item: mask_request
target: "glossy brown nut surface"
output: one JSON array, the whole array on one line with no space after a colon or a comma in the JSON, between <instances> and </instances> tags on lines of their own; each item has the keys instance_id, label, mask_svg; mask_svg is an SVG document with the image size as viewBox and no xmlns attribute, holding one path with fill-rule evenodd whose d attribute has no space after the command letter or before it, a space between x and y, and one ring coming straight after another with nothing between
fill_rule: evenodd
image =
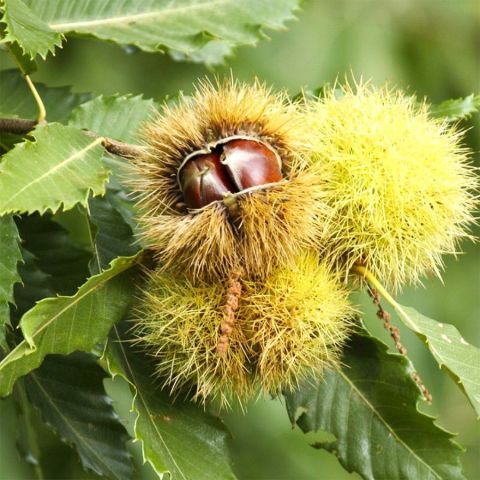
<instances>
[{"instance_id":1,"label":"glossy brown nut surface","mask_svg":"<svg viewBox=\"0 0 480 480\"><path fill-rule=\"evenodd\" d=\"M214 201L223 199L225 194L232 191L234 187L226 174L224 166L220 163L220 153L211 152L213 153L199 155L191 158L183 168L180 177L180 183L184 198L188 208L200 208Z\"/></svg>"},{"instance_id":2,"label":"glossy brown nut surface","mask_svg":"<svg viewBox=\"0 0 480 480\"><path fill-rule=\"evenodd\" d=\"M272 150L262 143L254 140L244 139L233 139L221 144L217 145L211 153L194 155L182 166L179 175L179 182L187 207L192 209L201 208L215 201L223 199L226 194L239 192L252 187L259 186L280 181L282 179L281 166L278 158Z\"/></svg>"},{"instance_id":3,"label":"glossy brown nut surface","mask_svg":"<svg viewBox=\"0 0 480 480\"><path fill-rule=\"evenodd\" d=\"M281 167L277 157L274 152L262 143L250 140L239 139L229 141L229 142L223 145L222 163L227 169L229 175L236 187L238 191L257 186L280 181L282 177Z\"/></svg>"}]
</instances>

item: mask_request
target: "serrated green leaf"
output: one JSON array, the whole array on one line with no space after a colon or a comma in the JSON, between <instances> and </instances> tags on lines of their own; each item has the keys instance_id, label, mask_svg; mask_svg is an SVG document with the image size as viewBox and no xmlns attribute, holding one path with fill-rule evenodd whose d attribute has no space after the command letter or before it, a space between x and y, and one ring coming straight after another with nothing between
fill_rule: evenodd
<instances>
[{"instance_id":1,"label":"serrated green leaf","mask_svg":"<svg viewBox=\"0 0 480 480\"><path fill-rule=\"evenodd\" d=\"M471 94L467 97L447 100L437 105L433 105L430 107L430 111L433 116L444 118L450 122L469 118L474 113L480 111L480 95Z\"/></svg>"},{"instance_id":2,"label":"serrated green leaf","mask_svg":"<svg viewBox=\"0 0 480 480\"><path fill-rule=\"evenodd\" d=\"M127 345L125 330L129 325L112 329L111 340L107 347L105 358L110 374L122 376L131 386L133 397L132 410L137 416L134 428L135 439L142 442L143 459L150 463L159 476L168 472L173 480L220 480L236 478L231 469L226 441L228 434L220 420L209 415L190 402L172 401L166 392L159 389L151 375L151 367L142 356L135 352L131 345Z\"/></svg>"},{"instance_id":3,"label":"serrated green leaf","mask_svg":"<svg viewBox=\"0 0 480 480\"><path fill-rule=\"evenodd\" d=\"M134 45L145 51L161 51L165 48L190 56L201 55L212 63L217 63L223 59L212 56L214 52L223 55L224 51L242 45L252 45L265 36L263 29L284 29L285 22L294 18L293 12L298 6L298 0L223 0L179 0L174 3L161 0L152 0L148 2L139 2L135 0L127 0L120 3L116 0L105 0L99 10L97 0L44 0L40 2L33 0L26 0L32 10L55 31L65 33L75 33L94 36L104 40L110 40L122 45L127 44ZM219 41L225 46L222 50L218 48ZM213 50L209 46L210 42L215 42Z\"/></svg>"},{"instance_id":4,"label":"serrated green leaf","mask_svg":"<svg viewBox=\"0 0 480 480\"><path fill-rule=\"evenodd\" d=\"M7 44L8 49L14 58L21 71L24 75L29 75L37 70L37 65L35 61L31 59L28 55L24 54L19 45L15 42Z\"/></svg>"},{"instance_id":5,"label":"serrated green leaf","mask_svg":"<svg viewBox=\"0 0 480 480\"><path fill-rule=\"evenodd\" d=\"M309 380L303 383L298 391L286 395L287 409L292 423L297 425L305 432L323 430L334 433L336 441L314 445L334 453L349 472L357 472L365 478L374 480L383 479L393 480L408 479L464 479L459 461L460 447L452 441L452 435L434 424L432 418L419 412L417 407L420 391L411 377L413 370L409 361L401 355L387 353L387 347L379 341L365 335L355 334L345 351L340 369L327 371L323 379Z\"/></svg>"},{"instance_id":6,"label":"serrated green leaf","mask_svg":"<svg viewBox=\"0 0 480 480\"><path fill-rule=\"evenodd\" d=\"M45 421L57 431L64 441L75 446L84 467L109 478L122 479L134 479L134 471L130 456L125 447L128 435L114 412L109 398L104 391L103 380L107 375L97 364L94 356L80 352L68 356L52 355L47 357L41 367L25 377L25 385L28 396L33 404L39 408Z\"/></svg>"},{"instance_id":7,"label":"serrated green leaf","mask_svg":"<svg viewBox=\"0 0 480 480\"><path fill-rule=\"evenodd\" d=\"M480 416L480 349L466 342L457 329L452 325L437 322L421 314L412 308L398 305L395 311L406 326L418 335L427 346L441 368L445 368L458 383L473 406L478 416Z\"/></svg>"},{"instance_id":8,"label":"serrated green leaf","mask_svg":"<svg viewBox=\"0 0 480 480\"><path fill-rule=\"evenodd\" d=\"M39 366L47 354L69 354L75 351L90 351L99 342L105 340L112 325L123 317L131 301L132 266L138 261L135 257L126 258L122 257L114 261L110 269L92 277L80 287L76 295L65 297L47 298L38 303L22 317L20 325L24 338L0 363L0 396L9 395L16 380Z\"/></svg>"},{"instance_id":9,"label":"serrated green leaf","mask_svg":"<svg viewBox=\"0 0 480 480\"><path fill-rule=\"evenodd\" d=\"M15 284L21 281L17 268L17 264L22 261L22 257L19 245L20 238L14 221L11 216L0 217L0 350L6 348L5 329L9 321L9 303L13 303L13 289Z\"/></svg>"},{"instance_id":10,"label":"serrated green leaf","mask_svg":"<svg viewBox=\"0 0 480 480\"><path fill-rule=\"evenodd\" d=\"M142 124L151 117L155 112L155 102L150 99L144 99L141 95L137 96L126 95L122 96L101 96L93 99L79 106L72 111L68 124L83 129L88 129L102 135L126 142L130 142L138 141L137 133Z\"/></svg>"},{"instance_id":11,"label":"serrated green leaf","mask_svg":"<svg viewBox=\"0 0 480 480\"><path fill-rule=\"evenodd\" d=\"M4 117L35 118L37 114L37 107L30 91L21 73L17 69L0 71L0 92L5 93L0 96L0 116ZM70 87L47 87L41 83L36 83L35 85L43 101L47 111L49 122L64 122L72 110L80 104L90 99L91 95L86 93L75 93L71 92Z\"/></svg>"},{"instance_id":12,"label":"serrated green leaf","mask_svg":"<svg viewBox=\"0 0 480 480\"><path fill-rule=\"evenodd\" d=\"M78 203L85 205L91 191L93 195L104 194L108 173L102 163L103 149L100 138L93 139L83 134L80 130L54 123L36 127L32 134L35 141L28 140L19 144L5 155L0 166L0 215L12 212L23 213L44 212L48 210L54 212L61 208L68 210Z\"/></svg>"},{"instance_id":13,"label":"serrated green leaf","mask_svg":"<svg viewBox=\"0 0 480 480\"><path fill-rule=\"evenodd\" d=\"M74 445L79 453L84 466L112 478L133 478L133 471L125 445L126 433L115 415L103 390L102 380L104 376L93 358L78 353L66 358L59 355L48 356L40 368L29 373L24 379L31 400L42 412L43 416L65 441ZM19 224L24 247L31 249L35 255L24 249L25 263L21 267L23 285L17 286L15 296L18 306L17 315L21 315L41 299L52 296L56 293L69 294L75 291L75 287L82 283L88 271L88 261L91 255L73 245L66 231L49 218L34 215L22 218ZM34 433L30 420L23 415L19 443L25 456L38 466L38 455L35 455ZM23 388L18 381L14 387Z\"/></svg>"},{"instance_id":14,"label":"serrated green leaf","mask_svg":"<svg viewBox=\"0 0 480 480\"><path fill-rule=\"evenodd\" d=\"M32 59L38 54L44 59L49 52L54 52L55 47L61 46L63 35L53 30L30 8L22 0L3 0L3 10L4 14L1 21L6 25L6 33L4 40L8 42L17 42L25 53Z\"/></svg>"}]
</instances>

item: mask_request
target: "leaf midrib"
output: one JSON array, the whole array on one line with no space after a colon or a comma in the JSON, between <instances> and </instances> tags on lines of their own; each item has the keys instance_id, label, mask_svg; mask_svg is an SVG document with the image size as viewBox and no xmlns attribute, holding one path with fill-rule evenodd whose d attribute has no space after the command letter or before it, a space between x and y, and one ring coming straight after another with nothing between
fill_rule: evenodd
<instances>
[{"instance_id":1,"label":"leaf midrib","mask_svg":"<svg viewBox=\"0 0 480 480\"><path fill-rule=\"evenodd\" d=\"M157 20L161 17L165 17L185 11L200 10L206 8L210 9L211 7L220 5L227 2L227 0L211 0L206 2L188 5L180 7L167 8L162 10L157 10L149 12L139 13L93 20L84 20L75 22L57 23L48 24L52 30L59 31L69 31L81 28L85 28L99 26L107 26L118 25L131 22L142 19L146 19L150 21Z\"/></svg>"},{"instance_id":2,"label":"leaf midrib","mask_svg":"<svg viewBox=\"0 0 480 480\"><path fill-rule=\"evenodd\" d=\"M352 389L358 396L371 410L374 414L398 442L401 445L417 459L419 463L425 465L427 469L431 471L435 477L441 480L441 476L413 450L401 439L383 417L380 413L374 406L365 396L361 390L348 378L343 371L339 369L339 375L350 385Z\"/></svg>"}]
</instances>

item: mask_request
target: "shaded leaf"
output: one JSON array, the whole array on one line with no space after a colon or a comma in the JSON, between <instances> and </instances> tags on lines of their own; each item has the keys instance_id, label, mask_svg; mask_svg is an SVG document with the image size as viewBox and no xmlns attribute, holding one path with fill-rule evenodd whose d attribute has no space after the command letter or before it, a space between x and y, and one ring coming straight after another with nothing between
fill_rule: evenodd
<instances>
[{"instance_id":1,"label":"shaded leaf","mask_svg":"<svg viewBox=\"0 0 480 480\"><path fill-rule=\"evenodd\" d=\"M323 430L333 433L337 440L314 445L335 454L346 469L351 472L357 472L367 479L463 479L459 459L460 447L452 441L452 435L434 424L432 418L419 412L417 407L420 391L410 376L413 370L409 361L401 355L387 353L387 347L379 341L365 335L355 334L342 357L343 366L339 369L326 372L324 378L305 381L297 392L286 394L287 408L292 423L297 425L305 432Z\"/></svg>"},{"instance_id":2,"label":"shaded leaf","mask_svg":"<svg viewBox=\"0 0 480 480\"><path fill-rule=\"evenodd\" d=\"M138 214L136 207L135 202L130 194L114 183L115 177L113 174L111 180L107 186L107 196L110 203L120 215L125 223L129 226L132 231L136 234L138 233L138 224L136 219ZM141 239L137 235L134 240L141 245Z\"/></svg>"},{"instance_id":3,"label":"shaded leaf","mask_svg":"<svg viewBox=\"0 0 480 480\"><path fill-rule=\"evenodd\" d=\"M40 460L42 453L42 443L36 428L39 414L33 408L27 396L23 382L18 382L15 387L13 395L15 402L17 417L17 448L21 456L33 467L38 478L44 477Z\"/></svg>"},{"instance_id":4,"label":"shaded leaf","mask_svg":"<svg viewBox=\"0 0 480 480\"><path fill-rule=\"evenodd\" d=\"M42 299L54 296L55 292L51 285L51 277L40 269L37 263L36 257L25 249L22 249L23 263L19 265L18 269L23 283L15 285L14 296L16 307L12 312L12 316L15 321L15 325L17 325L22 315L35 305L35 303Z\"/></svg>"},{"instance_id":5,"label":"shaded leaf","mask_svg":"<svg viewBox=\"0 0 480 480\"><path fill-rule=\"evenodd\" d=\"M15 286L14 298L17 308L12 312L17 325L22 315L32 308L41 299L55 296L56 294L67 295L73 295L80 285L84 283L89 274L88 263L91 257L91 253L74 245L71 240L70 235L47 215L41 216L35 214L30 216L23 216L18 222L19 232L22 239L22 252L24 263L19 265L19 271L23 284Z\"/></svg>"},{"instance_id":6,"label":"shaded leaf","mask_svg":"<svg viewBox=\"0 0 480 480\"><path fill-rule=\"evenodd\" d=\"M84 467L109 478L122 479L129 479L134 477L133 465L125 444L129 437L112 408L111 401L104 391L103 380L107 375L97 364L94 356L78 352L66 357L58 355L48 356L40 368L30 373L25 379L26 390L31 402L39 408L45 421L55 428L64 441L75 446Z\"/></svg>"},{"instance_id":7,"label":"shaded leaf","mask_svg":"<svg viewBox=\"0 0 480 480\"><path fill-rule=\"evenodd\" d=\"M6 25L6 31L5 40L9 42L17 42L25 54L29 55L32 59L38 54L44 59L49 52L54 52L55 46L61 46L63 36L59 33L53 30L30 8L22 0L3 0L3 10L4 14L1 21Z\"/></svg>"},{"instance_id":8,"label":"shaded leaf","mask_svg":"<svg viewBox=\"0 0 480 480\"><path fill-rule=\"evenodd\" d=\"M0 116L5 117L35 118L37 114L37 107L25 80L17 69L0 71L0 92L5 92L6 94L0 95ZM70 87L47 87L41 83L36 83L35 85L43 101L47 111L49 121L53 121L64 122L73 108L86 101L90 98L90 94L84 93L75 93L71 92Z\"/></svg>"},{"instance_id":9,"label":"shaded leaf","mask_svg":"<svg viewBox=\"0 0 480 480\"><path fill-rule=\"evenodd\" d=\"M203 54L210 63L218 63L222 58L213 57L212 50L223 55L225 50L242 45L253 45L265 36L263 32L264 28L275 29L284 28L285 22L294 18L292 13L298 6L298 0L242 0L179 0L174 3L161 0L152 0L148 2L139 2L135 0L127 0L120 3L116 0L104 0L99 10L97 0L44 0L40 2L33 0L26 0L33 11L55 31L65 33L73 32L113 41L121 45L127 44L136 46L145 51L161 51L165 48L190 56ZM216 47L210 50L208 46L212 41ZM219 42L226 46L221 49L217 48Z\"/></svg>"},{"instance_id":10,"label":"shaded leaf","mask_svg":"<svg viewBox=\"0 0 480 480\"><path fill-rule=\"evenodd\" d=\"M441 368L445 368L459 384L474 408L478 416L480 416L480 349L466 342L457 329L452 325L437 322L421 314L413 308L397 305L396 312L405 325L418 335L427 346Z\"/></svg>"},{"instance_id":11,"label":"shaded leaf","mask_svg":"<svg viewBox=\"0 0 480 480\"><path fill-rule=\"evenodd\" d=\"M95 250L96 258L94 262L100 265L100 269L106 268L111 261L120 256L128 256L133 255L139 250L139 246L136 242L131 228L117 211L111 201L113 193L107 192L106 196L91 199L89 203L90 218L92 223L96 226L95 245ZM100 271L94 266L92 271Z\"/></svg>"},{"instance_id":12,"label":"shaded leaf","mask_svg":"<svg viewBox=\"0 0 480 480\"><path fill-rule=\"evenodd\" d=\"M134 428L135 439L141 441L144 460L149 462L159 475L169 472L173 480L201 480L234 479L235 477L231 469L226 441L228 434L220 420L207 414L191 402L172 402L167 393L160 390L152 378L150 365L127 342L123 327L114 327L106 352L106 362L111 375L120 375L130 384L134 398L132 408L137 417Z\"/></svg>"},{"instance_id":13,"label":"shaded leaf","mask_svg":"<svg viewBox=\"0 0 480 480\"><path fill-rule=\"evenodd\" d=\"M468 118L474 113L480 111L480 95L471 94L467 97L447 100L437 105L433 105L429 108L433 116L444 118L450 122Z\"/></svg>"},{"instance_id":14,"label":"shaded leaf","mask_svg":"<svg viewBox=\"0 0 480 480\"><path fill-rule=\"evenodd\" d=\"M57 355L47 356L43 364L24 378L31 400L42 412L44 419L69 443L74 444L85 466L110 478L133 478L133 471L125 443L127 435L113 411L104 390L102 381L105 376L93 357L77 353L69 357ZM63 294L72 293L78 285L82 283L88 271L88 261L92 255L74 246L67 232L49 218L35 215L22 218L19 229L25 246L34 252L35 256L24 249L25 264L21 266L23 285L17 288L16 295L20 315L32 307L36 301L59 292ZM29 419L22 417L19 445L29 461L38 465L38 456L35 452L35 427ZM22 382L17 382L14 390L18 393ZM27 410L26 414L34 413Z\"/></svg>"},{"instance_id":15,"label":"shaded leaf","mask_svg":"<svg viewBox=\"0 0 480 480\"><path fill-rule=\"evenodd\" d=\"M103 147L101 145L101 138L91 139L75 128L53 123L42 126L37 126L32 133L36 141L28 140L17 145L4 156L0 169L0 214L13 212L42 213L49 209L54 212L61 207L68 209L79 203L85 205L90 192L96 195L104 193L108 172L102 164Z\"/></svg>"},{"instance_id":16,"label":"shaded leaf","mask_svg":"<svg viewBox=\"0 0 480 480\"><path fill-rule=\"evenodd\" d=\"M6 349L5 328L9 321L9 303L13 303L13 291L15 283L21 282L21 279L17 270L17 265L22 259L19 243L20 240L15 222L11 216L0 217L0 349Z\"/></svg>"},{"instance_id":17,"label":"shaded leaf","mask_svg":"<svg viewBox=\"0 0 480 480\"><path fill-rule=\"evenodd\" d=\"M46 355L55 353L68 354L77 351L91 351L94 346L106 338L112 325L124 315L131 301L132 267L138 259L134 258L120 258L114 261L110 269L90 278L78 291L74 296L50 298L44 299L38 303L22 317L20 325L24 338L0 363L0 396L8 395L17 378L23 376L39 366Z\"/></svg>"},{"instance_id":18,"label":"shaded leaf","mask_svg":"<svg viewBox=\"0 0 480 480\"><path fill-rule=\"evenodd\" d=\"M77 289L89 276L88 263L92 256L90 252L73 244L69 234L66 230L47 215L41 216L37 214L23 216L19 222L19 229L23 247L34 255L36 264L40 270L49 276L48 283L53 292L64 295L73 295Z\"/></svg>"}]
</instances>

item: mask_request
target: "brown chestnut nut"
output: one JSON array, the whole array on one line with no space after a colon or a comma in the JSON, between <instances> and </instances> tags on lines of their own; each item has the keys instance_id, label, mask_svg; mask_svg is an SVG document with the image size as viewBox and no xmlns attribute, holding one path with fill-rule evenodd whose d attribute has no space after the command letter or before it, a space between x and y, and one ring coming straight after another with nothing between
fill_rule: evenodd
<instances>
[{"instance_id":1,"label":"brown chestnut nut","mask_svg":"<svg viewBox=\"0 0 480 480\"><path fill-rule=\"evenodd\" d=\"M207 154L201 154L193 157L185 164L180 173L179 178L180 184L187 207L194 209L200 208L214 201L223 199L224 195L232 191L233 187L230 180L227 175L224 167L220 161L220 154L215 152Z\"/></svg>"},{"instance_id":2,"label":"brown chestnut nut","mask_svg":"<svg viewBox=\"0 0 480 480\"><path fill-rule=\"evenodd\" d=\"M221 162L226 168L238 191L257 186L280 181L282 179L281 166L278 157L272 150L262 143L252 140L236 139L223 144L223 151Z\"/></svg>"},{"instance_id":3,"label":"brown chestnut nut","mask_svg":"<svg viewBox=\"0 0 480 480\"><path fill-rule=\"evenodd\" d=\"M188 208L196 209L201 208L215 201L223 199L226 194L240 192L246 189L280 181L282 177L280 160L273 150L263 143L249 139L233 139L217 145L212 152L193 155L180 169L178 178L185 202Z\"/></svg>"}]
</instances>

